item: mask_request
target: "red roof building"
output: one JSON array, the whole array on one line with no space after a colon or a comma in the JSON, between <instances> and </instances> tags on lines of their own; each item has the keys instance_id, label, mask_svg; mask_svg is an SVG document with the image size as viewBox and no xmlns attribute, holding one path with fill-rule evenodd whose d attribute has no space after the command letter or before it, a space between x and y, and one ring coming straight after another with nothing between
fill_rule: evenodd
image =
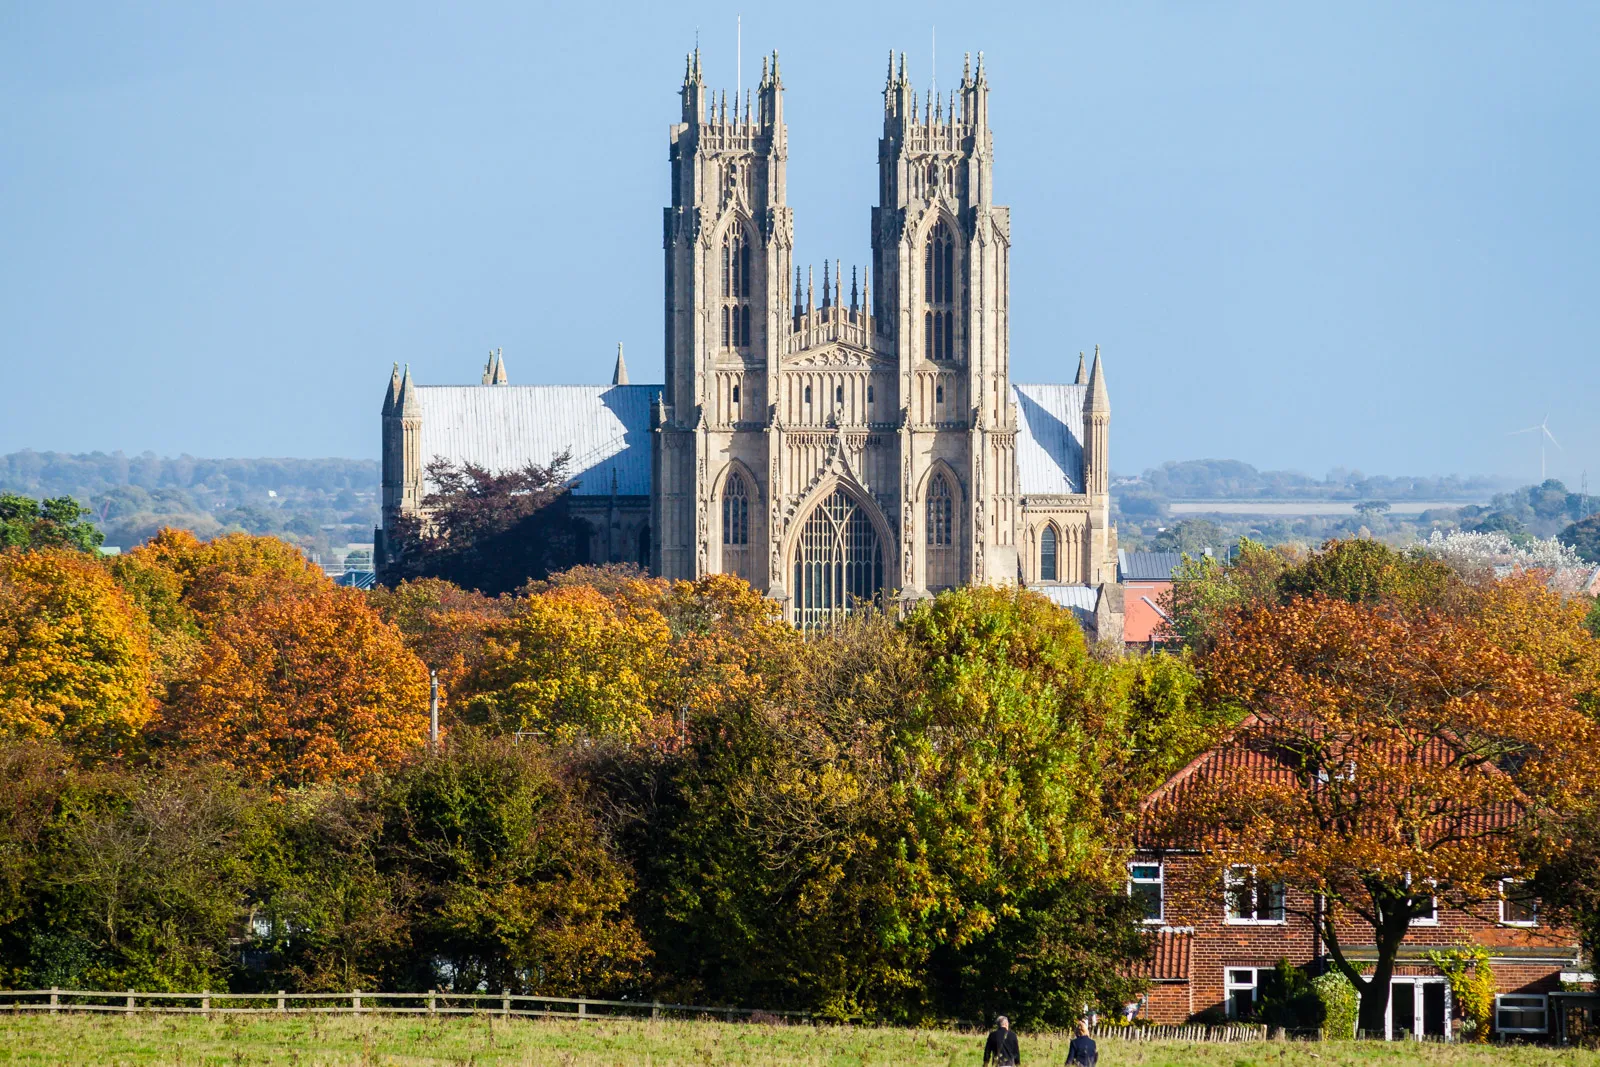
<instances>
[{"instance_id":1,"label":"red roof building","mask_svg":"<svg viewBox=\"0 0 1600 1067\"><path fill-rule=\"evenodd\" d=\"M1142 829L1129 871L1128 892L1145 902L1145 920L1157 941L1155 956L1143 972L1150 984L1137 1015L1156 1023L1182 1023L1199 1014L1249 1017L1265 979L1281 958L1316 975L1333 967L1314 916L1322 914L1323 901L1289 887L1256 883L1251 870L1240 866L1223 873L1194 846L1160 839L1148 828ZM1504 882L1499 900L1461 910L1436 907L1434 915L1413 920L1393 978L1387 1024L1389 1035L1451 1039L1460 1029L1460 1018L1443 974L1427 957L1427 952L1473 945L1487 949L1498 989L1494 1030L1499 1034L1532 1037L1550 1033L1549 994L1559 989L1563 974L1578 972L1582 954L1574 934L1541 922L1537 902L1515 883ZM1202 755L1145 800L1146 813L1199 776L1245 773L1273 778L1295 777L1295 772L1267 750L1234 737ZM1336 929L1346 959L1358 967L1377 958L1369 926L1341 920Z\"/></svg>"}]
</instances>

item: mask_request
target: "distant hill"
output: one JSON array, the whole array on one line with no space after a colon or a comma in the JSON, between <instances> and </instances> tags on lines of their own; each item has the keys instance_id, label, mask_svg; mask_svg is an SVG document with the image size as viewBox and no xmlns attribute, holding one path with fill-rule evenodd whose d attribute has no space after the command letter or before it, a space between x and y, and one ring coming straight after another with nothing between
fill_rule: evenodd
<instances>
[{"instance_id":1,"label":"distant hill","mask_svg":"<svg viewBox=\"0 0 1600 1067\"><path fill-rule=\"evenodd\" d=\"M1135 478L1116 477L1116 485L1127 494L1142 492L1169 500L1245 499L1322 500L1486 500L1495 493L1516 487L1516 480L1489 476L1368 476L1357 470L1336 468L1320 479L1295 471L1264 471L1238 460L1209 459L1168 462Z\"/></svg>"},{"instance_id":2,"label":"distant hill","mask_svg":"<svg viewBox=\"0 0 1600 1067\"><path fill-rule=\"evenodd\" d=\"M186 528L205 538L233 530L280 536L318 555L349 543L369 542L379 517L379 464L374 460L162 457L147 453L131 457L120 452L75 454L26 451L0 456L0 490L41 498L70 495L89 508L106 535L107 546L133 547L164 526Z\"/></svg>"}]
</instances>

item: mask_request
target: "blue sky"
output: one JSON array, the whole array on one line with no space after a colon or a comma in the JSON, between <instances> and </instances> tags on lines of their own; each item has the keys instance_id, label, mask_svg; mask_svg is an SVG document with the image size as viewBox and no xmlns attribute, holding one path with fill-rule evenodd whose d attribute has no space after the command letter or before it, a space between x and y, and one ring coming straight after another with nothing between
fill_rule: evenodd
<instances>
[{"instance_id":1,"label":"blue sky","mask_svg":"<svg viewBox=\"0 0 1600 1067\"><path fill-rule=\"evenodd\" d=\"M1535 441L1507 432L1548 418L1565 451L1550 450L1552 475L1600 482L1600 6L1569 4L985 4L983 24L971 24L972 5L460 4L10 3L0 20L0 449L115 450L205 455L376 456L380 397L393 360L427 383L474 381L489 347L502 345L513 382L604 381L620 339L636 381L660 380L661 216L683 55L698 31L710 84L734 87L736 14L743 12L744 84L771 47L782 53L799 261L866 261L886 53L904 48L917 83L955 84L963 51L985 51L991 76L998 198L1013 208L1012 353L1017 380L1063 380L1081 348L1103 345L1113 395L1113 466L1129 473L1170 458L1228 457L1319 474L1337 464L1383 473L1538 473Z\"/></svg>"}]
</instances>

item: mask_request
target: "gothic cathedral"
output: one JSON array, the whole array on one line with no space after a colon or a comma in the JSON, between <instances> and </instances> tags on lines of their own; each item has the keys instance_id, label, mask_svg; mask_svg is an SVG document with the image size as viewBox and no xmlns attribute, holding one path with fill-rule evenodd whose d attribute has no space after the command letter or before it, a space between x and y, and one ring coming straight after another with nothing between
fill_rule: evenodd
<instances>
[{"instance_id":1,"label":"gothic cathedral","mask_svg":"<svg viewBox=\"0 0 1600 1067\"><path fill-rule=\"evenodd\" d=\"M670 131L671 202L664 212L665 386L631 385L619 350L610 386L510 386L499 354L493 354L478 386L419 386L396 371L384 404L385 514L416 511L425 493L422 470L435 457L505 468L572 452L575 502L594 530L594 560L635 560L667 579L735 573L783 604L794 624L810 628L854 604L913 599L964 583L1027 584L1104 627L1116 576L1116 534L1108 519L1109 400L1098 351L1072 384L1025 385L1010 382L1008 331L1010 210L993 202L987 77L981 55L949 98L921 100L891 58L879 151L879 203L872 213L870 266L803 270L794 261L795 220L786 199L787 127L777 54L765 59L753 103L707 93L697 51L686 63L680 120Z\"/></svg>"}]
</instances>

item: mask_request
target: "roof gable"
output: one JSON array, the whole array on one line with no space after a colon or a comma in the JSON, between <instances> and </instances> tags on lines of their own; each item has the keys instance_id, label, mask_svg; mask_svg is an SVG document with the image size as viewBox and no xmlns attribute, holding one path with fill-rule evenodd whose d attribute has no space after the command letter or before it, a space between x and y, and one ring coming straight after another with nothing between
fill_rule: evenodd
<instances>
[{"instance_id":1,"label":"roof gable","mask_svg":"<svg viewBox=\"0 0 1600 1067\"><path fill-rule=\"evenodd\" d=\"M1016 451L1018 485L1021 494L1076 494L1082 492L1083 450L1082 446L1083 406L1087 386L1072 384L1015 384L1011 387L1019 418Z\"/></svg>"}]
</instances>

